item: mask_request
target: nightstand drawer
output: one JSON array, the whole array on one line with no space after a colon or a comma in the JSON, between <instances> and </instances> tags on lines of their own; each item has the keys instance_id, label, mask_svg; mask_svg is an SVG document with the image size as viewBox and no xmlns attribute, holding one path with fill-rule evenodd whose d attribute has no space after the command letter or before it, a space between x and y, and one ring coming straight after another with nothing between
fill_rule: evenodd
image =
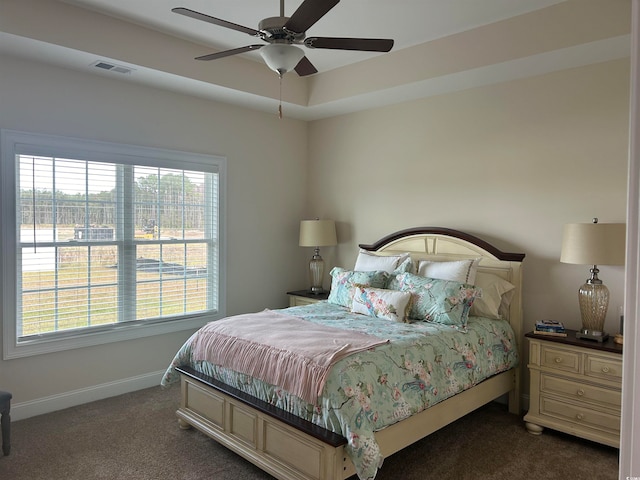
<instances>
[{"instance_id":1,"label":"nightstand drawer","mask_svg":"<svg viewBox=\"0 0 640 480\"><path fill-rule=\"evenodd\" d=\"M298 291L290 291L286 293L289 295L290 302L289 305L291 307L309 305L323 300L327 300L330 292L325 292L314 294L307 290L300 290Z\"/></svg>"},{"instance_id":2,"label":"nightstand drawer","mask_svg":"<svg viewBox=\"0 0 640 480\"><path fill-rule=\"evenodd\" d=\"M541 348L541 366L553 369L577 373L580 373L581 367L581 356L578 352L567 350L553 346L543 344Z\"/></svg>"},{"instance_id":3,"label":"nightstand drawer","mask_svg":"<svg viewBox=\"0 0 640 480\"><path fill-rule=\"evenodd\" d=\"M302 306L317 303L318 300L316 300L304 297L296 296L291 296L290 299L290 305L291 307L296 306Z\"/></svg>"},{"instance_id":4,"label":"nightstand drawer","mask_svg":"<svg viewBox=\"0 0 640 480\"><path fill-rule=\"evenodd\" d=\"M622 362L617 360L602 357L594 355L588 355L585 367L585 373L586 375L618 382L621 382L622 378Z\"/></svg>"},{"instance_id":5,"label":"nightstand drawer","mask_svg":"<svg viewBox=\"0 0 640 480\"><path fill-rule=\"evenodd\" d=\"M561 395L574 400L585 402L589 402L596 405L615 409L619 410L621 406L621 394L619 390L610 389L578 382L542 373L540 378L541 390L544 393L552 393Z\"/></svg>"},{"instance_id":6,"label":"nightstand drawer","mask_svg":"<svg viewBox=\"0 0 640 480\"><path fill-rule=\"evenodd\" d=\"M600 430L615 434L619 434L620 430L620 417L616 415L599 411L585 407L585 406L568 403L551 398L542 396L540 406L540 414L553 417L570 422L576 425Z\"/></svg>"}]
</instances>

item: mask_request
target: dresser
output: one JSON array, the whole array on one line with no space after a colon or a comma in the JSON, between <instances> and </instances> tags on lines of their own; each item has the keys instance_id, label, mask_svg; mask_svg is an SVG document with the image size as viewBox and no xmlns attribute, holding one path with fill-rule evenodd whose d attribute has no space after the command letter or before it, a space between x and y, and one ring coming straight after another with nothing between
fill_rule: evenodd
<instances>
[{"instance_id":1,"label":"dresser","mask_svg":"<svg viewBox=\"0 0 640 480\"><path fill-rule=\"evenodd\" d=\"M286 293L289 295L289 301L291 307L295 306L299 306L311 304L323 300L327 300L330 292L313 293L308 290L301 290L297 291L290 291Z\"/></svg>"},{"instance_id":2,"label":"dresser","mask_svg":"<svg viewBox=\"0 0 640 480\"><path fill-rule=\"evenodd\" d=\"M622 363L622 346L614 343L611 339L602 343L586 340L576 339L574 330L567 330L567 337L559 337L536 334L532 332L525 335L529 342L530 408L524 418L527 430L533 434L541 434L545 426L549 428L615 447L619 448L621 403Z\"/></svg>"}]
</instances>

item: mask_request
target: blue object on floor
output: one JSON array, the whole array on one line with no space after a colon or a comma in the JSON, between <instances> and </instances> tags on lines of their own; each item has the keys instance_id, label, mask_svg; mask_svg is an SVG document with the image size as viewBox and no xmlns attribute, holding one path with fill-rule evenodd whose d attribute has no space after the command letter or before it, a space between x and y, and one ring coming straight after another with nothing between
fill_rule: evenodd
<instances>
[{"instance_id":1,"label":"blue object on floor","mask_svg":"<svg viewBox=\"0 0 640 480\"><path fill-rule=\"evenodd\" d=\"M9 455L10 451L10 403L12 396L10 392L0 391L0 425L2 436L2 449L5 456Z\"/></svg>"}]
</instances>

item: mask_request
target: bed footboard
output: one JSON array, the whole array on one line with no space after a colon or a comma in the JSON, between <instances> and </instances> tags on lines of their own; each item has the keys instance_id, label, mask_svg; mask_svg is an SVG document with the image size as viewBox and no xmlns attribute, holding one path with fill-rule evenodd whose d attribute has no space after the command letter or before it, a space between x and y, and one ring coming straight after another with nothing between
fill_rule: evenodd
<instances>
[{"instance_id":1,"label":"bed footboard","mask_svg":"<svg viewBox=\"0 0 640 480\"><path fill-rule=\"evenodd\" d=\"M181 375L182 401L177 413L181 428L194 427L280 480L343 480L355 474L355 467L345 452L346 438L303 420L202 374L188 367L176 368ZM375 433L382 453L386 457L419 440L502 395L512 393L516 384L516 368L489 378L472 388L447 399L432 407Z\"/></svg>"},{"instance_id":2,"label":"bed footboard","mask_svg":"<svg viewBox=\"0 0 640 480\"><path fill-rule=\"evenodd\" d=\"M230 387L202 375L189 368L178 368L181 375L182 401L177 413L181 428L194 427L275 477L284 480L335 480L344 479L354 474L355 470L344 450L346 440L342 437L257 400Z\"/></svg>"}]
</instances>

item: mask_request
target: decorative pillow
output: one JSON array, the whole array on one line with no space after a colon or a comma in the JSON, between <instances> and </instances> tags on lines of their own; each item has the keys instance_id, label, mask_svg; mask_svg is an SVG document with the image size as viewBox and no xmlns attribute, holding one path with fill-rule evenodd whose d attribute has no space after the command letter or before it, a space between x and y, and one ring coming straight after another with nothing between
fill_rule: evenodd
<instances>
[{"instance_id":1,"label":"decorative pillow","mask_svg":"<svg viewBox=\"0 0 640 480\"><path fill-rule=\"evenodd\" d=\"M515 286L506 280L494 274L479 272L476 277L475 287L482 289L482 296L474 301L470 311L470 315L496 319L504 318L501 313L502 307L508 311L509 304L511 300Z\"/></svg>"},{"instance_id":2,"label":"decorative pillow","mask_svg":"<svg viewBox=\"0 0 640 480\"><path fill-rule=\"evenodd\" d=\"M390 275L386 284L384 288L391 290L399 290L399 284L397 280L397 276L402 273L408 272L412 272L413 266L413 262L411 258L407 257Z\"/></svg>"},{"instance_id":3,"label":"decorative pillow","mask_svg":"<svg viewBox=\"0 0 640 480\"><path fill-rule=\"evenodd\" d=\"M433 261L423 260L418 263L418 275L431 278L456 281L462 283L474 285L478 264L482 258L454 261Z\"/></svg>"},{"instance_id":4,"label":"decorative pillow","mask_svg":"<svg viewBox=\"0 0 640 480\"><path fill-rule=\"evenodd\" d=\"M355 313L359 313L378 318L381 318L398 322L406 322L406 318L407 310L411 296L410 292L404 292L384 289L356 286L352 304L351 311Z\"/></svg>"},{"instance_id":5,"label":"decorative pillow","mask_svg":"<svg viewBox=\"0 0 640 480\"><path fill-rule=\"evenodd\" d=\"M386 284L389 274L384 271L361 272L357 271L347 271L340 267L334 267L330 273L332 280L331 289L328 298L328 302L346 307L351 309L355 285L370 286L370 287L381 288Z\"/></svg>"},{"instance_id":6,"label":"decorative pillow","mask_svg":"<svg viewBox=\"0 0 640 480\"><path fill-rule=\"evenodd\" d=\"M476 297L481 294L474 286L454 281L424 277L408 273L404 273L398 276L401 291L409 291L412 296L409 313L409 318L451 326L462 331L466 331L466 326L470 309Z\"/></svg>"},{"instance_id":7,"label":"decorative pillow","mask_svg":"<svg viewBox=\"0 0 640 480\"><path fill-rule=\"evenodd\" d=\"M354 268L355 271L385 271L391 274L395 270L408 259L410 260L410 253L404 253L396 255L381 255L362 249L360 249Z\"/></svg>"}]
</instances>

